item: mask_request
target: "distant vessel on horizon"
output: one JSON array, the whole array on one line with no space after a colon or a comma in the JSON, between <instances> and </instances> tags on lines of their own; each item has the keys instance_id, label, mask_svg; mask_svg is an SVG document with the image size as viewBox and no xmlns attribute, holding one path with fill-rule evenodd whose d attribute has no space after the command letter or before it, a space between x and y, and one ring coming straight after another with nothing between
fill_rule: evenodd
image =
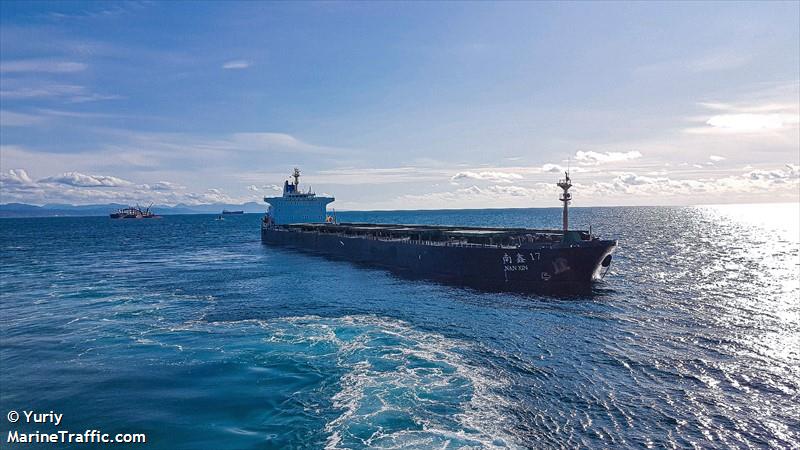
<instances>
[{"instance_id":1,"label":"distant vessel on horizon","mask_svg":"<svg viewBox=\"0 0 800 450\"><path fill-rule=\"evenodd\" d=\"M144 209L139 208L138 205L135 207L131 207L120 209L110 214L110 219L144 219L161 218L161 216L155 214L149 209L152 204Z\"/></svg>"},{"instance_id":2,"label":"distant vessel on horizon","mask_svg":"<svg viewBox=\"0 0 800 450\"><path fill-rule=\"evenodd\" d=\"M232 210L234 211L228 210L224 210L223 209L222 214L226 215L237 214L244 214L244 211L242 210Z\"/></svg>"},{"instance_id":3,"label":"distant vessel on horizon","mask_svg":"<svg viewBox=\"0 0 800 450\"><path fill-rule=\"evenodd\" d=\"M340 223L326 213L326 205L334 201L333 197L318 196L310 190L304 192L299 189L300 170L293 169L294 183L285 180L282 197L264 197L269 206L261 225L262 243L281 245L340 259L377 266L405 274L486 290L502 291L568 293L589 291L593 282L608 270L617 241L600 239L587 230L568 230L568 205L572 198L568 191L572 186L568 171L557 184L563 191L560 199L563 203L562 230L513 228L363 223Z\"/></svg>"}]
</instances>

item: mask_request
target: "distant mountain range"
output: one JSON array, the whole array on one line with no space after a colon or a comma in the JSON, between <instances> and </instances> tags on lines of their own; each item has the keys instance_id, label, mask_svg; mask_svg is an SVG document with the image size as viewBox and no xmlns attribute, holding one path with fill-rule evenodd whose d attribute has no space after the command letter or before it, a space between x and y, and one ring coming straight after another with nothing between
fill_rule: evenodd
<instances>
[{"instance_id":1,"label":"distant mountain range","mask_svg":"<svg viewBox=\"0 0 800 450\"><path fill-rule=\"evenodd\" d=\"M79 205L59 204L48 204L41 206L19 203L0 204L0 217L50 217L69 216L73 217L80 216L107 216L112 212L130 205L112 203L108 204ZM215 204L193 205L178 204L174 206L158 205L151 206L151 210L159 215L180 214L219 214L224 210L238 211L242 210L246 213L263 213L266 209L266 204L254 202L249 202L244 204ZM139 205L143 208L148 205Z\"/></svg>"}]
</instances>

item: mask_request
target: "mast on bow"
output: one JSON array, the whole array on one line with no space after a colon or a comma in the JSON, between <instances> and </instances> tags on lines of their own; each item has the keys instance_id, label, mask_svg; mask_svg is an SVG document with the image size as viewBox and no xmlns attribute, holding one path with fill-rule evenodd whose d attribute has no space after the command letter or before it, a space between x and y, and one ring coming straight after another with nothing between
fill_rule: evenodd
<instances>
[{"instance_id":1,"label":"mast on bow","mask_svg":"<svg viewBox=\"0 0 800 450\"><path fill-rule=\"evenodd\" d=\"M565 173L565 178L559 181L557 184L563 191L559 200L563 202L563 232L566 234L568 230L568 205L571 200L571 195L568 191L572 186L568 170Z\"/></svg>"}]
</instances>

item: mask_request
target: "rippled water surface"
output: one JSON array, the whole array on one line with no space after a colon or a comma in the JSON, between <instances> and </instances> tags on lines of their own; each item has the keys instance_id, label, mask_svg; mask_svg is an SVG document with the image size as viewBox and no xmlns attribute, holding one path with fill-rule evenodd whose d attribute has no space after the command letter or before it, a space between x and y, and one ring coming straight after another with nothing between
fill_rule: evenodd
<instances>
[{"instance_id":1,"label":"rippled water surface","mask_svg":"<svg viewBox=\"0 0 800 450\"><path fill-rule=\"evenodd\" d=\"M609 447L800 448L800 212L797 204L676 208L575 208L572 222L621 241L610 272L592 296L565 299L479 292L397 277L389 273L261 245L258 214L215 220L213 216L170 216L154 221L115 221L105 218L0 219L2 293L0 299L0 411L31 409L64 413L62 425L18 426L12 429L47 432L56 430L148 433L148 448L605 448ZM558 227L558 209L486 211L339 213L339 220L386 222ZM4 441L11 425L3 419L0 429Z\"/></svg>"}]
</instances>

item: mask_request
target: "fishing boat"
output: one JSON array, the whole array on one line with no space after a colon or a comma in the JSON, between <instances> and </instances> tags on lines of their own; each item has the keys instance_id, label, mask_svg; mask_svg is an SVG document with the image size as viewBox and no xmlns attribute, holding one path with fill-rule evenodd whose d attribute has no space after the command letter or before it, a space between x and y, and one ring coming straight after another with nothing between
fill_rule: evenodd
<instances>
[{"instance_id":1,"label":"fishing boat","mask_svg":"<svg viewBox=\"0 0 800 450\"><path fill-rule=\"evenodd\" d=\"M139 206L123 208L111 213L109 218L116 219L148 219L161 218L161 216L154 214L150 209L151 205L144 209L141 209Z\"/></svg>"}]
</instances>

